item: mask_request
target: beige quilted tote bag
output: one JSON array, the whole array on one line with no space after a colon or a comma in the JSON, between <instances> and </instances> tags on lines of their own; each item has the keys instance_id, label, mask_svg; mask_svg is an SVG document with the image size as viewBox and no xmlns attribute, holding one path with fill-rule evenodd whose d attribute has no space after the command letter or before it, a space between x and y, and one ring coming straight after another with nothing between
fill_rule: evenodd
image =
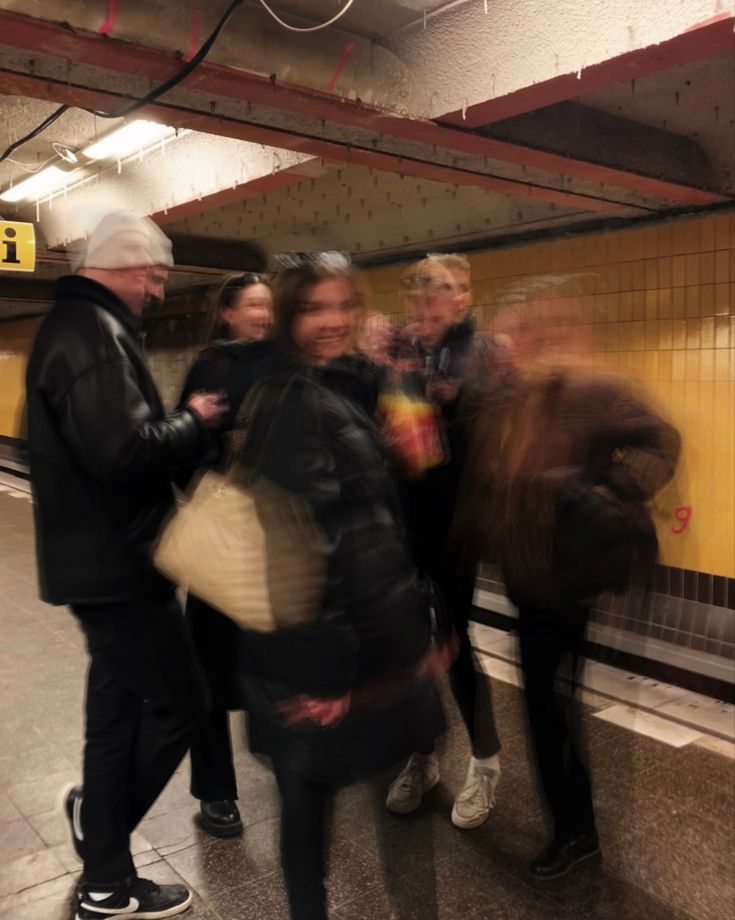
<instances>
[{"instance_id":1,"label":"beige quilted tote bag","mask_svg":"<svg viewBox=\"0 0 735 920\"><path fill-rule=\"evenodd\" d=\"M249 394L245 401L247 411L239 419L225 472L206 471L190 490L189 497L163 528L153 555L154 564L167 577L230 618L243 628L263 632L307 623L317 615L321 603L328 550L327 542L306 503L237 463L263 390L258 386L258 392Z\"/></svg>"}]
</instances>

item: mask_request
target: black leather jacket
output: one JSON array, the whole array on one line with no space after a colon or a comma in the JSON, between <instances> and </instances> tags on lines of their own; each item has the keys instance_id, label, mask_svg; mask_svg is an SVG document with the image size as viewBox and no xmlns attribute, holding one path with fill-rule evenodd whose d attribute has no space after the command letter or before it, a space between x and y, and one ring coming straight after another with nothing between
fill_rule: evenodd
<instances>
[{"instance_id":1,"label":"black leather jacket","mask_svg":"<svg viewBox=\"0 0 735 920\"><path fill-rule=\"evenodd\" d=\"M42 599L52 603L112 603L166 595L172 588L150 565L148 549L173 501L170 476L176 465L194 460L207 447L208 433L193 413L185 409L167 417L141 349L140 321L111 290L83 276L65 276L58 280L55 305L42 324L30 355L27 372L28 442L35 511L37 556Z\"/></svg>"}]
</instances>

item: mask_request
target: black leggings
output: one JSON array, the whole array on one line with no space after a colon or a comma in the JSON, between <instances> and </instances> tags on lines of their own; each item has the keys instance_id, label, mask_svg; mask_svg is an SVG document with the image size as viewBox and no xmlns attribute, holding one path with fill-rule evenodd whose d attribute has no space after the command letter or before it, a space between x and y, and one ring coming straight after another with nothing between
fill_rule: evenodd
<instances>
[{"instance_id":1,"label":"black leggings","mask_svg":"<svg viewBox=\"0 0 735 920\"><path fill-rule=\"evenodd\" d=\"M525 698L531 735L535 751L540 780L554 822L555 838L562 841L594 829L595 822L590 781L578 753L580 738L571 725L569 708L555 692L555 681L567 658L571 666L566 675L576 677L573 673L590 610L573 605L561 610L548 610L523 606L519 607L519 631Z\"/></svg>"},{"instance_id":2,"label":"black leggings","mask_svg":"<svg viewBox=\"0 0 735 920\"><path fill-rule=\"evenodd\" d=\"M290 908L291 920L327 920L325 879L327 867L329 813L333 795L333 788L326 784L308 782L294 772L286 765L281 765L276 771L281 801L281 861Z\"/></svg>"}]
</instances>

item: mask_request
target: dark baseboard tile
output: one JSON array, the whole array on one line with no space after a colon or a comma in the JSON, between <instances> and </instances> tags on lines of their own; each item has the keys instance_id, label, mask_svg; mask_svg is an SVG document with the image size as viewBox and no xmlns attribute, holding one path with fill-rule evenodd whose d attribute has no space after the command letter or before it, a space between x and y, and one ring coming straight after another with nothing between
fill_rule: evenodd
<instances>
[{"instance_id":1,"label":"dark baseboard tile","mask_svg":"<svg viewBox=\"0 0 735 920\"><path fill-rule=\"evenodd\" d=\"M659 564L655 569L652 588L658 594L728 609L735 611L735 578ZM479 573L480 577L491 584L503 584L498 565L481 564Z\"/></svg>"},{"instance_id":2,"label":"dark baseboard tile","mask_svg":"<svg viewBox=\"0 0 735 920\"><path fill-rule=\"evenodd\" d=\"M735 610L735 579L713 574L657 564L654 579L654 590L663 594Z\"/></svg>"}]
</instances>

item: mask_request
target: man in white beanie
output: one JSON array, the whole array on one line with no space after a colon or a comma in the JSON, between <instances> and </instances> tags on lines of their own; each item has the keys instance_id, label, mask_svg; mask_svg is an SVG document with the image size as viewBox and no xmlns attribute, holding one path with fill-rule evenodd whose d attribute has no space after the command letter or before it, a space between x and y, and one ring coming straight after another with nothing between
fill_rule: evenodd
<instances>
[{"instance_id":1,"label":"man in white beanie","mask_svg":"<svg viewBox=\"0 0 735 920\"><path fill-rule=\"evenodd\" d=\"M208 450L209 432L224 412L216 394L194 393L183 409L167 416L141 350L141 314L148 303L161 299L172 259L170 242L150 220L120 211L106 216L91 234L79 260L77 274L59 278L55 304L39 330L27 368L28 439L36 525L36 543L42 599L71 607L85 635L90 656L86 702L86 737L82 785L65 791L63 803L75 847L84 864L75 920L137 916L151 918L171 916L189 907L192 894L181 885L159 885L138 877L130 852L128 837L159 795L186 752L191 735L207 708L207 693L172 586L152 567L149 550L161 523L173 506L171 475L176 466L195 462Z\"/></svg>"}]
</instances>

